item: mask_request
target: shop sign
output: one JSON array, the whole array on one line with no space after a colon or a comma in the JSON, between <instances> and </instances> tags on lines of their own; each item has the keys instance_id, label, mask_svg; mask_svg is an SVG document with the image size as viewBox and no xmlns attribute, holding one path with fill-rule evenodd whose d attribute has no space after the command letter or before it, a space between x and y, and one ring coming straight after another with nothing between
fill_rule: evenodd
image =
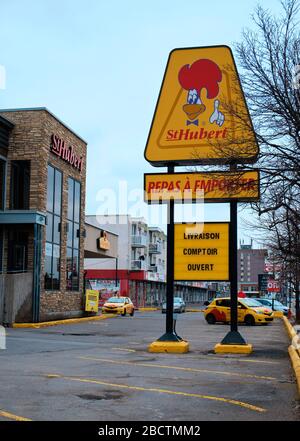
<instances>
[{"instance_id":1,"label":"shop sign","mask_svg":"<svg viewBox=\"0 0 300 441\"><path fill-rule=\"evenodd\" d=\"M82 171L83 162L83 158L78 156L75 152L73 146L67 146L64 140L63 140L56 135L54 133L51 138L51 142L50 149L52 153L53 153L68 163L72 166L80 171Z\"/></svg>"},{"instance_id":2,"label":"shop sign","mask_svg":"<svg viewBox=\"0 0 300 441\"><path fill-rule=\"evenodd\" d=\"M265 266L265 271L269 273L279 272L282 271L282 264L274 263L266 263Z\"/></svg>"},{"instance_id":3,"label":"shop sign","mask_svg":"<svg viewBox=\"0 0 300 441\"><path fill-rule=\"evenodd\" d=\"M102 230L100 233L100 237L97 240L97 248L105 251L110 250L110 241L109 241L107 236L107 232Z\"/></svg>"},{"instance_id":4,"label":"shop sign","mask_svg":"<svg viewBox=\"0 0 300 441\"><path fill-rule=\"evenodd\" d=\"M151 203L166 203L173 199L177 202L195 202L198 200L204 200L204 202L226 202L235 199L241 201L255 201L259 199L259 171L253 171L245 172L243 171L235 172L215 172L175 173L169 174L165 173L155 174L144 174L144 180L145 202Z\"/></svg>"},{"instance_id":5,"label":"shop sign","mask_svg":"<svg viewBox=\"0 0 300 441\"><path fill-rule=\"evenodd\" d=\"M85 311L94 312L98 312L98 311L99 305L98 307L99 301L99 292L96 290L86 290L86 298Z\"/></svg>"},{"instance_id":6,"label":"shop sign","mask_svg":"<svg viewBox=\"0 0 300 441\"><path fill-rule=\"evenodd\" d=\"M280 289L279 282L275 281L276 280L269 279L267 286L267 291L270 292L280 292Z\"/></svg>"},{"instance_id":7,"label":"shop sign","mask_svg":"<svg viewBox=\"0 0 300 441\"><path fill-rule=\"evenodd\" d=\"M246 162L255 162L258 154L258 146L231 49L226 46L212 46L197 48L174 49L170 54L152 123L145 150L145 159L155 166L164 166L171 162L179 165L194 164L225 163L229 161Z\"/></svg>"},{"instance_id":8,"label":"shop sign","mask_svg":"<svg viewBox=\"0 0 300 441\"><path fill-rule=\"evenodd\" d=\"M174 278L178 281L199 280L208 281L229 280L229 223L225 222L217 223L212 223L208 222L203 224L175 224L174 249Z\"/></svg>"}]
</instances>

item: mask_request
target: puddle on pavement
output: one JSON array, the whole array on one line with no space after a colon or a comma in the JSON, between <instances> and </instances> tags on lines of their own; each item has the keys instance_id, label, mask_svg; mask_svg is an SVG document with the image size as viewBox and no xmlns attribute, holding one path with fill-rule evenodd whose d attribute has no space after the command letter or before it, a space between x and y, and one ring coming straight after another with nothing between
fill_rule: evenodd
<instances>
[{"instance_id":1,"label":"puddle on pavement","mask_svg":"<svg viewBox=\"0 0 300 441\"><path fill-rule=\"evenodd\" d=\"M123 398L125 395L123 393L116 391L104 391L103 393L99 394L86 394L76 395L80 398L86 400L96 401L97 400L117 400Z\"/></svg>"}]
</instances>

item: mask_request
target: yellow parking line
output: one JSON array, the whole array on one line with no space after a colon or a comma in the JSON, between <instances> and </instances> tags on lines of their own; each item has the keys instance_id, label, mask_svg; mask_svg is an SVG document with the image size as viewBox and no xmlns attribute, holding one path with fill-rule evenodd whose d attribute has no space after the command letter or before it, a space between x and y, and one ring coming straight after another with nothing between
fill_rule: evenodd
<instances>
[{"instance_id":1,"label":"yellow parking line","mask_svg":"<svg viewBox=\"0 0 300 441\"><path fill-rule=\"evenodd\" d=\"M171 369L190 372L195 372L215 374L221 375L234 376L259 379L266 380L276 380L275 377L264 376L260 376L249 374L244 374L222 371L216 371L208 369L202 369L182 367L166 365L155 364L149 363L138 363L122 361L118 361L114 360L101 358L85 357L80 356L80 360L81 359L104 362L116 364L126 365L158 368L165 369Z\"/></svg>"},{"instance_id":2,"label":"yellow parking line","mask_svg":"<svg viewBox=\"0 0 300 441\"><path fill-rule=\"evenodd\" d=\"M228 360L242 362L256 363L269 364L279 364L279 362L275 361L264 360L260 360L240 358L226 356L222 357L218 356L211 355L213 356L204 356L202 355L198 357L192 356L185 356L185 359L195 359L199 360L204 359L208 359L212 361L219 360Z\"/></svg>"},{"instance_id":3,"label":"yellow parking line","mask_svg":"<svg viewBox=\"0 0 300 441\"><path fill-rule=\"evenodd\" d=\"M8 412L0 410L0 417L2 417L10 419L17 421L32 421L32 420L27 418L18 416Z\"/></svg>"},{"instance_id":4,"label":"yellow parking line","mask_svg":"<svg viewBox=\"0 0 300 441\"><path fill-rule=\"evenodd\" d=\"M140 391L161 393L165 394L183 396L192 398L196 398L205 399L222 402L243 407L247 409L259 412L266 412L266 409L249 404L243 402L225 398L199 394L168 390L164 389L152 388L147 388L135 386L131 386L122 384L118 384L106 382L100 380L80 378L76 377L71 377L55 374L50 374L46 376L49 378L59 378L71 381L76 381L86 383L97 384L107 386L133 390Z\"/></svg>"}]
</instances>

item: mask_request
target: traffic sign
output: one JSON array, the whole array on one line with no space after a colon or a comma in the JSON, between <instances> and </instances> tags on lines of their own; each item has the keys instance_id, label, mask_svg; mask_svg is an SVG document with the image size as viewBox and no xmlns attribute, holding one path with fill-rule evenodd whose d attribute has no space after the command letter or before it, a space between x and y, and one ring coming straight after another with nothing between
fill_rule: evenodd
<instances>
[{"instance_id":1,"label":"traffic sign","mask_svg":"<svg viewBox=\"0 0 300 441\"><path fill-rule=\"evenodd\" d=\"M229 280L229 223L225 222L215 223L208 222L203 224L175 224L174 249L174 276L175 280L204 280L206 281Z\"/></svg>"},{"instance_id":2,"label":"traffic sign","mask_svg":"<svg viewBox=\"0 0 300 441\"><path fill-rule=\"evenodd\" d=\"M204 202L227 202L233 199L241 201L254 201L259 199L259 171L253 171L245 172L243 171L235 172L215 172L175 173L145 174L144 178L145 202L151 203L166 203L172 199L177 203L190 202L195 202L198 200L204 200Z\"/></svg>"},{"instance_id":3,"label":"traffic sign","mask_svg":"<svg viewBox=\"0 0 300 441\"><path fill-rule=\"evenodd\" d=\"M170 163L181 165L189 164L228 163L233 161L242 162L254 162L258 154L258 146L242 89L231 49L226 46L211 46L196 48L174 49L170 54L145 150L145 157L153 166L164 166Z\"/></svg>"}]
</instances>

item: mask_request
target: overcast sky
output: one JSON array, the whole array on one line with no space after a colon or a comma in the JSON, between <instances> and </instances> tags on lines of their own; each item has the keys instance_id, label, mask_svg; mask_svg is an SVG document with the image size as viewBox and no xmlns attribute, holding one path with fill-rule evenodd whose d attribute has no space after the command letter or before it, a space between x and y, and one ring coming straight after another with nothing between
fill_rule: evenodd
<instances>
[{"instance_id":1,"label":"overcast sky","mask_svg":"<svg viewBox=\"0 0 300 441\"><path fill-rule=\"evenodd\" d=\"M116 195L116 211L134 211L133 202L138 190L143 188L143 173L148 172L162 172L166 170L154 168L145 161L143 153L169 52L174 48L224 44L232 46L241 39L241 32L244 27L253 27L251 15L258 1L216 0L212 1L194 0L109 1L104 0L0 0L0 65L4 66L6 73L5 89L0 90L0 108L46 107L88 142L87 179L87 215L107 210L101 199L106 188ZM205 220L228 220L228 205L205 205ZM277 13L281 6L276 0L263 0L263 6ZM126 208L124 197L127 187L131 200ZM147 216L148 210L141 213ZM246 233L240 232L242 238Z\"/></svg>"}]
</instances>

